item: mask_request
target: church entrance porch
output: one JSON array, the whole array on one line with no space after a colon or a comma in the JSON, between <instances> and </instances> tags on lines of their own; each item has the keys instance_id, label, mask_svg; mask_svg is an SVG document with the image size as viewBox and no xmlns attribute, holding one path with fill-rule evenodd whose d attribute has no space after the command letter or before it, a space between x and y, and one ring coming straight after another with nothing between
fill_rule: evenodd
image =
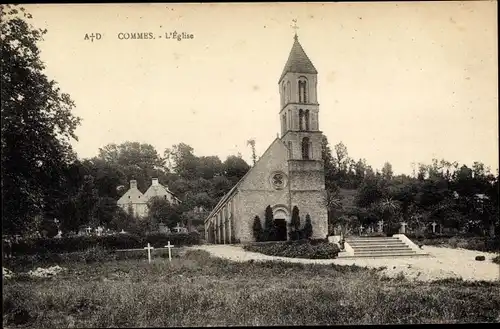
<instances>
[{"instance_id":1,"label":"church entrance porch","mask_svg":"<svg viewBox=\"0 0 500 329\"><path fill-rule=\"evenodd\" d=\"M278 241L286 241L287 239L287 224L285 219L283 218L278 218L274 220L275 228L275 240Z\"/></svg>"}]
</instances>

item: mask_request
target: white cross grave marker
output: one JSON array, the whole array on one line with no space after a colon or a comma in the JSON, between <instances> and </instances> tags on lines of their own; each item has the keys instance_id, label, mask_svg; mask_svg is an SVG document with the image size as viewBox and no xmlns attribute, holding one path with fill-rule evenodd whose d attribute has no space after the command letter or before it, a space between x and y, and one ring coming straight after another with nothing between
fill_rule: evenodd
<instances>
[{"instance_id":1,"label":"white cross grave marker","mask_svg":"<svg viewBox=\"0 0 500 329\"><path fill-rule=\"evenodd\" d=\"M359 228L359 235L361 235L364 228L362 224Z\"/></svg>"},{"instance_id":2,"label":"white cross grave marker","mask_svg":"<svg viewBox=\"0 0 500 329\"><path fill-rule=\"evenodd\" d=\"M378 231L381 232L383 231L383 222L384 224L383 220L382 220L378 222Z\"/></svg>"},{"instance_id":3,"label":"white cross grave marker","mask_svg":"<svg viewBox=\"0 0 500 329\"><path fill-rule=\"evenodd\" d=\"M402 222L401 225L403 235L405 232L406 234L406 228L407 224L406 222Z\"/></svg>"},{"instance_id":4,"label":"white cross grave marker","mask_svg":"<svg viewBox=\"0 0 500 329\"><path fill-rule=\"evenodd\" d=\"M169 257L169 261L171 261L171 248L175 247L173 246L175 245L171 245L169 240L168 243L165 247L168 248Z\"/></svg>"},{"instance_id":5,"label":"white cross grave marker","mask_svg":"<svg viewBox=\"0 0 500 329\"><path fill-rule=\"evenodd\" d=\"M435 228L437 225L437 223L433 222L432 225L433 229L433 233L435 233Z\"/></svg>"},{"instance_id":6,"label":"white cross grave marker","mask_svg":"<svg viewBox=\"0 0 500 329\"><path fill-rule=\"evenodd\" d=\"M147 247L144 247L144 249L147 249L148 253L148 262L151 263L151 250L155 249L153 248L155 247L151 247L149 242Z\"/></svg>"}]
</instances>

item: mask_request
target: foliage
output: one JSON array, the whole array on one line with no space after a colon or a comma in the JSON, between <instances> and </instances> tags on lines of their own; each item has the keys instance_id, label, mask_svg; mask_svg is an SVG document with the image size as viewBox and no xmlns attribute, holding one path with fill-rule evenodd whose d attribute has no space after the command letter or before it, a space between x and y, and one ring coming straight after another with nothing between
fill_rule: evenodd
<instances>
[{"instance_id":1,"label":"foliage","mask_svg":"<svg viewBox=\"0 0 500 329\"><path fill-rule=\"evenodd\" d=\"M175 227L177 223L181 222L181 206L176 205L169 202L169 201L159 197L154 197L149 200L147 204L148 210L148 216L143 220L147 222L162 223L171 228Z\"/></svg>"},{"instance_id":2,"label":"foliage","mask_svg":"<svg viewBox=\"0 0 500 329\"><path fill-rule=\"evenodd\" d=\"M79 236L65 237L58 239L52 239L46 238L25 240L12 244L11 250L13 255L17 256L22 255L26 255L56 253L65 253L83 251L95 247L101 247L108 250L125 249L141 249L149 243L155 247L164 247L169 240L172 245L195 245L200 243L200 235L194 231L190 233L171 233L173 234L158 233L148 234L143 236L130 234L120 234L100 236Z\"/></svg>"},{"instance_id":3,"label":"foliage","mask_svg":"<svg viewBox=\"0 0 500 329\"><path fill-rule=\"evenodd\" d=\"M275 237L275 231L273 213L272 209L270 205L268 205L265 210L265 214L264 231L263 233L265 242L266 241L274 241Z\"/></svg>"},{"instance_id":4,"label":"foliage","mask_svg":"<svg viewBox=\"0 0 500 329\"><path fill-rule=\"evenodd\" d=\"M292 215L290 225L290 231L289 236L290 234L290 240L299 240L301 237L300 225L300 221L299 210L297 206L294 206L292 210Z\"/></svg>"},{"instance_id":5,"label":"foliage","mask_svg":"<svg viewBox=\"0 0 500 329\"><path fill-rule=\"evenodd\" d=\"M44 73L45 67L40 58L39 43L47 31L35 28L29 24L30 15L22 8L9 5L0 5L1 63L1 133L2 137L1 148L1 180L3 204L2 223L4 233L16 233L25 232L36 223L33 219L47 211L54 211L58 204L51 201L62 197L65 193L65 172L75 156L70 143L72 139L76 140L75 130L81 120L70 112L75 105L68 94L62 93L55 81L49 79Z\"/></svg>"},{"instance_id":6,"label":"foliage","mask_svg":"<svg viewBox=\"0 0 500 329\"><path fill-rule=\"evenodd\" d=\"M268 243L263 243L259 244L257 243L244 246L245 249L254 252L258 252L266 255L282 257L317 259L327 259L336 258L340 251L336 245L322 241L314 243L311 243L307 240L297 240L295 241L284 241Z\"/></svg>"},{"instance_id":7,"label":"foliage","mask_svg":"<svg viewBox=\"0 0 500 329\"><path fill-rule=\"evenodd\" d=\"M500 265L500 255L495 257L492 259L492 261L493 263L498 264Z\"/></svg>"},{"instance_id":8,"label":"foliage","mask_svg":"<svg viewBox=\"0 0 500 329\"><path fill-rule=\"evenodd\" d=\"M309 239L310 239L313 233L313 229L310 216L309 214L306 214L305 224L301 234L302 238Z\"/></svg>"},{"instance_id":9,"label":"foliage","mask_svg":"<svg viewBox=\"0 0 500 329\"><path fill-rule=\"evenodd\" d=\"M261 241L263 240L263 230L260 218L258 217L260 216L256 216L254 217L253 228L253 232L255 240L260 242Z\"/></svg>"}]
</instances>

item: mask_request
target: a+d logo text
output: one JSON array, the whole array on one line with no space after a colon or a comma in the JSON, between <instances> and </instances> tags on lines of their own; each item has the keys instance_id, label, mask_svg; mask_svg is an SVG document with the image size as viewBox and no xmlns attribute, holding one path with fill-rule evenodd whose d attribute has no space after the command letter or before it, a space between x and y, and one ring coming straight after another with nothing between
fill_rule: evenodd
<instances>
[{"instance_id":1,"label":"a+d logo text","mask_svg":"<svg viewBox=\"0 0 500 329\"><path fill-rule=\"evenodd\" d=\"M89 41L93 42L95 38L95 40L100 40L102 36L101 35L100 33L91 33L90 35L87 33L86 32L84 39L85 41Z\"/></svg>"}]
</instances>

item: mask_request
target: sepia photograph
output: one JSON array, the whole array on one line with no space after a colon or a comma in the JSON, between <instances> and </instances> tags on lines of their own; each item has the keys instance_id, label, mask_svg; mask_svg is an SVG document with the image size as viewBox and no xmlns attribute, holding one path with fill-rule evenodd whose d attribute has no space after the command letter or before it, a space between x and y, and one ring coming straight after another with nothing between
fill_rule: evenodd
<instances>
[{"instance_id":1,"label":"sepia photograph","mask_svg":"<svg viewBox=\"0 0 500 329\"><path fill-rule=\"evenodd\" d=\"M432 1L260 3L0 4L1 85L2 292L3 328L201 327L500 323L500 237L498 103L498 40L497 1Z\"/></svg>"}]
</instances>

